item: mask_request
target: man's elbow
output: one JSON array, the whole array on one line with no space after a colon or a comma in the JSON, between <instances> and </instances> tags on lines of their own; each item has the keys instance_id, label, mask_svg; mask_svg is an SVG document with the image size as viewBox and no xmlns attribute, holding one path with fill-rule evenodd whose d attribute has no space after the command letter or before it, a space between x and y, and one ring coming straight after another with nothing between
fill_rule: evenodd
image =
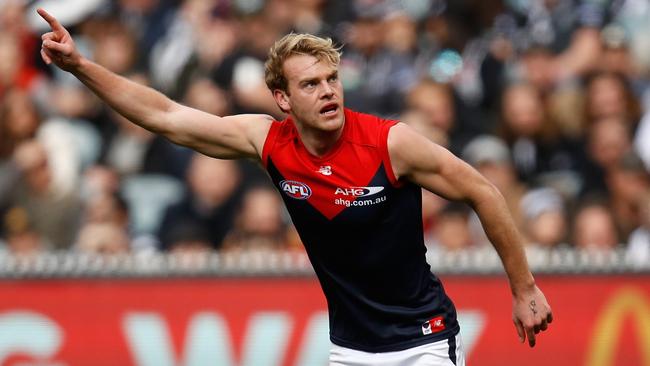
<instances>
[{"instance_id":1,"label":"man's elbow","mask_svg":"<svg viewBox=\"0 0 650 366\"><path fill-rule=\"evenodd\" d=\"M482 205L496 206L505 201L504 197L498 188L493 184L487 180L483 180L483 181L475 185L474 194L470 198L470 205L476 208Z\"/></svg>"}]
</instances>

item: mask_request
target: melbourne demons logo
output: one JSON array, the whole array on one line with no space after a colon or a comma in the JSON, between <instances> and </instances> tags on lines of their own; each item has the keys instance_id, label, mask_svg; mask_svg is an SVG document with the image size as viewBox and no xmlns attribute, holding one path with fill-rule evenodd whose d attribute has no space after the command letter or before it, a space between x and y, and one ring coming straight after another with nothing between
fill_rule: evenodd
<instances>
[{"instance_id":1,"label":"melbourne demons logo","mask_svg":"<svg viewBox=\"0 0 650 366\"><path fill-rule=\"evenodd\" d=\"M311 196L312 192L311 188L307 185L301 182L290 180L284 180L280 182L280 187L283 192L288 196L295 199L305 200Z\"/></svg>"}]
</instances>

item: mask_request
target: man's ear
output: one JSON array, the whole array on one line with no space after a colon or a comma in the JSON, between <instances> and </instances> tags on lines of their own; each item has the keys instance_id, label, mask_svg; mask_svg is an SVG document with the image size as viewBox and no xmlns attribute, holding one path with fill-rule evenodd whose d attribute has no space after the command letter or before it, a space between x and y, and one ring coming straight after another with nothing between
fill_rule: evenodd
<instances>
[{"instance_id":1,"label":"man's ear","mask_svg":"<svg viewBox=\"0 0 650 366\"><path fill-rule=\"evenodd\" d=\"M284 113L289 113L291 108L290 107L288 96L285 91L279 89L275 89L273 92L273 96L276 102L276 103L279 107Z\"/></svg>"}]
</instances>

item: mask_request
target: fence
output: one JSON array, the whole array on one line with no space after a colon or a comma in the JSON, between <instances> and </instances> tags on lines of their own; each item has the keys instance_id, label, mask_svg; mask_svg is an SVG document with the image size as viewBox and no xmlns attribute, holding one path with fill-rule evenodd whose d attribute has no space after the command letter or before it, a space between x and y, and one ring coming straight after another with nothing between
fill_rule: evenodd
<instances>
[{"instance_id":1,"label":"fence","mask_svg":"<svg viewBox=\"0 0 650 366\"><path fill-rule=\"evenodd\" d=\"M0 260L0 366L68 366L135 365L139 366L206 365L232 366L327 365L329 345L326 303L304 253L249 253L240 255L178 256L155 255L114 257L98 257L53 253L32 259L4 257ZM456 253L430 252L430 261L457 305L469 365L640 366L650 366L650 273L648 266L628 261L625 252L583 253L567 251L537 253L530 257L538 282L551 302L556 319L548 332L541 335L534 349L519 343L511 319L511 296L495 252L487 250Z\"/></svg>"}]
</instances>

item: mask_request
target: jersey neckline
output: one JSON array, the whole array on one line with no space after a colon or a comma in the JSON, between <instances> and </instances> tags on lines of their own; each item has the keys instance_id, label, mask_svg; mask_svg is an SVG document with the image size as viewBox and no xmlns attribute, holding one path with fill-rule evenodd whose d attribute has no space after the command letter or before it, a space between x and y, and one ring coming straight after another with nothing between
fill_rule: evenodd
<instances>
[{"instance_id":1,"label":"jersey neckline","mask_svg":"<svg viewBox=\"0 0 650 366\"><path fill-rule=\"evenodd\" d=\"M295 134L296 145L300 152L298 155L301 157L306 157L307 160L314 165L318 165L334 158L342 149L342 147L345 139L346 140L350 130L350 123L353 121L347 108L344 108L344 121L343 130L339 138L328 152L322 156L318 156L311 153L304 144L301 138L294 120L290 117L286 120L291 123Z\"/></svg>"}]
</instances>

